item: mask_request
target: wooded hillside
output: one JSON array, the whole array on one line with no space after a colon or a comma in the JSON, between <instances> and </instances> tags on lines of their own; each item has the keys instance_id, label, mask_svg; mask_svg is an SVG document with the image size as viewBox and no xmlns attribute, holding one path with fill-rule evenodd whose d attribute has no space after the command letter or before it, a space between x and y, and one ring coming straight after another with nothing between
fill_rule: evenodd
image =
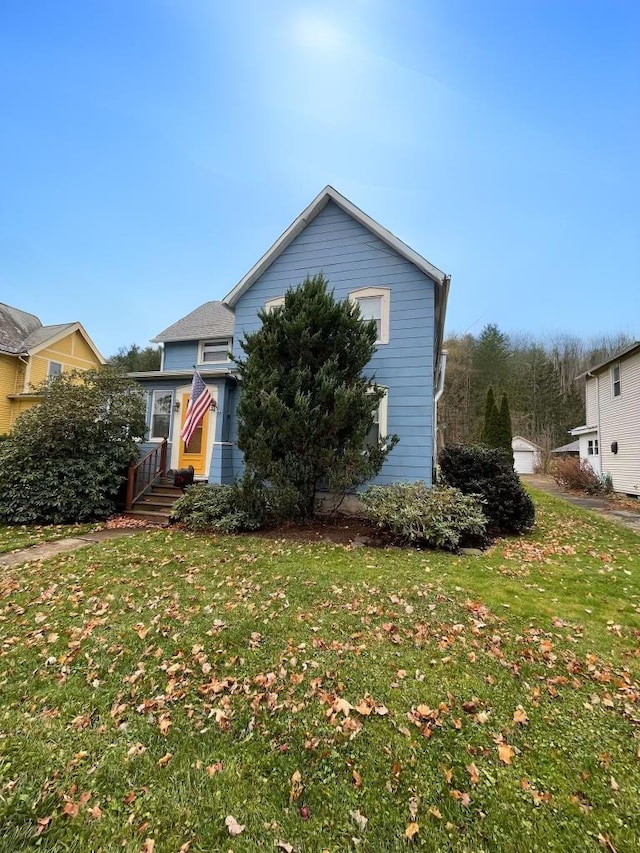
<instances>
[{"instance_id":1,"label":"wooded hillside","mask_svg":"<svg viewBox=\"0 0 640 853\"><path fill-rule=\"evenodd\" d=\"M567 430L584 423L584 380L575 380L578 375L631 343L628 335L604 336L586 341L569 334L561 334L542 339L526 334L508 336L494 324L488 324L476 338L470 334L450 336L444 343L448 356L444 394L439 406L439 421L445 444L479 442L484 420L484 407L488 388L492 387L497 400L503 392L507 394L511 411L513 434L524 436L547 450L571 442Z\"/></svg>"}]
</instances>

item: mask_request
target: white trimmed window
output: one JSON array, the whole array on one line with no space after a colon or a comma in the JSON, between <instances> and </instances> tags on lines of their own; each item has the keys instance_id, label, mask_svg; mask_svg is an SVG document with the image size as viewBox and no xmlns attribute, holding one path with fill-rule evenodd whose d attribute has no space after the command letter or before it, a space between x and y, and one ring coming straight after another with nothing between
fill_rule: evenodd
<instances>
[{"instance_id":1,"label":"white trimmed window","mask_svg":"<svg viewBox=\"0 0 640 853\"><path fill-rule=\"evenodd\" d=\"M618 364L613 366L611 370L612 388L613 397L617 397L621 396L621 372L620 365Z\"/></svg>"},{"instance_id":2,"label":"white trimmed window","mask_svg":"<svg viewBox=\"0 0 640 853\"><path fill-rule=\"evenodd\" d=\"M198 364L218 362L224 362L229 360L229 352L231 349L231 340L227 339L200 342L200 350Z\"/></svg>"},{"instance_id":3,"label":"white trimmed window","mask_svg":"<svg viewBox=\"0 0 640 853\"><path fill-rule=\"evenodd\" d=\"M151 395L151 425L149 438L153 440L168 438L169 434L171 415L173 400L173 393L169 391L154 390Z\"/></svg>"},{"instance_id":4,"label":"white trimmed window","mask_svg":"<svg viewBox=\"0 0 640 853\"><path fill-rule=\"evenodd\" d=\"M384 395L379 402L378 407L374 413L374 421L367 435L366 442L367 445L377 445L379 439L384 439L387 434L387 413L388 389L380 389L384 391Z\"/></svg>"},{"instance_id":5,"label":"white trimmed window","mask_svg":"<svg viewBox=\"0 0 640 853\"><path fill-rule=\"evenodd\" d=\"M268 300L264 303L264 311L268 313L272 311L277 307L284 305L285 298L284 296L281 296Z\"/></svg>"},{"instance_id":6,"label":"white trimmed window","mask_svg":"<svg viewBox=\"0 0 640 853\"><path fill-rule=\"evenodd\" d=\"M362 318L366 320L375 320L377 328L377 344L385 344L389 342L390 294L390 288L367 287L349 293L349 299L359 305Z\"/></svg>"},{"instance_id":7,"label":"white trimmed window","mask_svg":"<svg viewBox=\"0 0 640 853\"><path fill-rule=\"evenodd\" d=\"M588 440L588 456L595 455L599 455L598 438L593 440Z\"/></svg>"},{"instance_id":8,"label":"white trimmed window","mask_svg":"<svg viewBox=\"0 0 640 853\"><path fill-rule=\"evenodd\" d=\"M47 378L52 378L61 375L63 371L63 364L53 361L49 361L48 365Z\"/></svg>"}]
</instances>

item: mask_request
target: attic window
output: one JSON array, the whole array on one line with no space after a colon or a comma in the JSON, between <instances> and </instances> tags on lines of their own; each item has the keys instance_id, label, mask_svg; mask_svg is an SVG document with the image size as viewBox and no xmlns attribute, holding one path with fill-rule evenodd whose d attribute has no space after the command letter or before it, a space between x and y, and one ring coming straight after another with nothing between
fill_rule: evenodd
<instances>
[{"instance_id":1,"label":"attic window","mask_svg":"<svg viewBox=\"0 0 640 853\"><path fill-rule=\"evenodd\" d=\"M50 378L61 375L63 371L63 367L62 364L54 361L49 361L48 368L47 377Z\"/></svg>"},{"instance_id":2,"label":"attic window","mask_svg":"<svg viewBox=\"0 0 640 853\"><path fill-rule=\"evenodd\" d=\"M376 344L387 344L389 340L390 293L388 288L369 287L350 292L349 299L359 305L362 319L375 321L377 329L377 335Z\"/></svg>"},{"instance_id":3,"label":"attic window","mask_svg":"<svg viewBox=\"0 0 640 853\"><path fill-rule=\"evenodd\" d=\"M201 345L201 355L199 359L199 363L225 362L229 360L229 351L231 348L231 341L228 339L203 342Z\"/></svg>"},{"instance_id":4,"label":"attic window","mask_svg":"<svg viewBox=\"0 0 640 853\"><path fill-rule=\"evenodd\" d=\"M612 367L611 371L612 381L613 397L621 397L621 382L620 365L618 364Z\"/></svg>"},{"instance_id":5,"label":"attic window","mask_svg":"<svg viewBox=\"0 0 640 853\"><path fill-rule=\"evenodd\" d=\"M284 296L281 296L268 300L264 303L264 311L268 313L272 311L276 308L284 305L285 298Z\"/></svg>"}]
</instances>

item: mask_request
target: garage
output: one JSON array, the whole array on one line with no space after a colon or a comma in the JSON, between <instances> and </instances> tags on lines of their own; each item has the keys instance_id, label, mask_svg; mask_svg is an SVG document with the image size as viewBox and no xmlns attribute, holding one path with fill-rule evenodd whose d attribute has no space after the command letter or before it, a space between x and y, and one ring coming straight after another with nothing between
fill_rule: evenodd
<instances>
[{"instance_id":1,"label":"garage","mask_svg":"<svg viewBox=\"0 0 640 853\"><path fill-rule=\"evenodd\" d=\"M515 436L512 440L512 447L514 458L514 469L519 474L533 474L540 463L541 447L521 436Z\"/></svg>"}]
</instances>

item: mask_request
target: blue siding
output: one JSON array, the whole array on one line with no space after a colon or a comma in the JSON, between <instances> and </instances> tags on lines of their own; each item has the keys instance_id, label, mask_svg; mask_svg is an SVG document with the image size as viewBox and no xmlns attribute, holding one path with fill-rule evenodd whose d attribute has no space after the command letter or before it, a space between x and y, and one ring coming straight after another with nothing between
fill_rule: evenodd
<instances>
[{"instance_id":1,"label":"blue siding","mask_svg":"<svg viewBox=\"0 0 640 853\"><path fill-rule=\"evenodd\" d=\"M194 364L203 369L214 369L218 368L227 369L231 368L232 364L229 360L225 360L218 362L206 362L208 363L197 362L199 346L199 341L170 342L165 344L164 370L191 370Z\"/></svg>"},{"instance_id":2,"label":"blue siding","mask_svg":"<svg viewBox=\"0 0 640 853\"><path fill-rule=\"evenodd\" d=\"M240 343L245 333L260 327L257 312L267 300L282 296L288 288L297 286L305 276L323 272L337 298L346 299L351 291L366 287L387 287L391 288L389 344L380 345L369 365L379 384L388 388L388 433L397 433L401 440L389 456L376 483L421 479L431 484L433 440L433 385L434 283L411 263L399 255L331 201L325 208L305 229L239 300L235 308L236 326L234 353L240 354ZM239 475L242 466L241 454L234 448L234 472ZM232 415L232 426L235 421L235 408ZM236 440L232 430L231 441Z\"/></svg>"},{"instance_id":3,"label":"blue siding","mask_svg":"<svg viewBox=\"0 0 640 853\"><path fill-rule=\"evenodd\" d=\"M164 370L191 370L196 362L198 351L198 341L186 341L180 342L165 343L164 348Z\"/></svg>"}]
</instances>

